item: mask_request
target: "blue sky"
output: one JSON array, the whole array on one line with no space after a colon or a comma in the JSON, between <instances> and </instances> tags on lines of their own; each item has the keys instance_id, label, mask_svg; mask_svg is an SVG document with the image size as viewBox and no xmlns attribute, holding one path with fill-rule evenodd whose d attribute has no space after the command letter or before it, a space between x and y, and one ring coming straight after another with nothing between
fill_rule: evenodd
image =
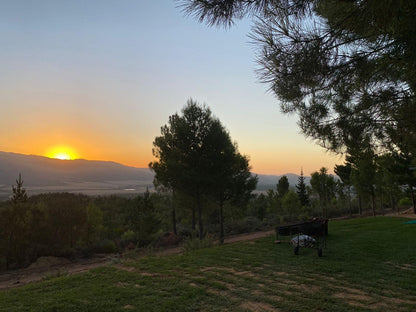
<instances>
[{"instance_id":1,"label":"blue sky","mask_svg":"<svg viewBox=\"0 0 416 312\"><path fill-rule=\"evenodd\" d=\"M247 36L250 30L250 21L241 21L230 29L210 28L183 14L172 0L66 1L0 1L0 101L1 105L0 124L0 151L44 155L52 145L66 145L76 150L80 158L109 160L144 168L152 159L151 149L154 138L160 134L160 127L167 123L169 115L181 110L189 98L205 103L227 128L239 147L241 153L249 155L254 172L272 174L299 173L302 166L307 175L325 165L332 171L334 165L343 162L339 157L329 154L299 133L296 116L280 114L279 101L267 91L268 85L259 83L256 76L255 47Z\"/></svg>"}]
</instances>

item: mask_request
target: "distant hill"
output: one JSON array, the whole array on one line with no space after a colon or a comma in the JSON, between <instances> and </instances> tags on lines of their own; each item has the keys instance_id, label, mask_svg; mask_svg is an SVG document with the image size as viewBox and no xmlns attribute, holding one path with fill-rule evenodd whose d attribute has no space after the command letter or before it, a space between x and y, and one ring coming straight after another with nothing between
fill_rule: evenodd
<instances>
[{"instance_id":1,"label":"distant hill","mask_svg":"<svg viewBox=\"0 0 416 312\"><path fill-rule=\"evenodd\" d=\"M279 175L258 175L259 180L258 181L257 190L260 191L266 191L270 189L276 190L276 186L279 180L282 176L286 176L288 179L290 187L295 187L295 186L298 182L299 175L288 173L289 174ZM310 177L306 176L305 177L305 182L308 186L310 183Z\"/></svg>"},{"instance_id":2,"label":"distant hill","mask_svg":"<svg viewBox=\"0 0 416 312\"><path fill-rule=\"evenodd\" d=\"M12 153L0 152L0 196L11 193L11 188L20 172L24 181L24 186L29 193L52 192L60 191L79 192L90 194L131 193L143 192L147 187L152 188L154 174L147 168L138 168L126 166L118 163L106 161L76 160L65 160L53 159L41 156L27 155Z\"/></svg>"},{"instance_id":3,"label":"distant hill","mask_svg":"<svg viewBox=\"0 0 416 312\"><path fill-rule=\"evenodd\" d=\"M154 173L149 168L139 168L127 166L114 162L108 161L80 160L65 160L53 159L41 156L17 154L18 153L0 152L0 198L7 198L11 193L11 188L20 172L24 181L24 187L30 194L48 192L78 192L93 195L116 194L128 194L144 192L147 187L152 190ZM281 176L271 175L258 175L259 179L257 191L265 191L269 189L276 189L276 185ZM293 186L297 183L298 176L294 174L285 174L288 178L290 185ZM306 182L309 183L310 178L306 176Z\"/></svg>"}]
</instances>

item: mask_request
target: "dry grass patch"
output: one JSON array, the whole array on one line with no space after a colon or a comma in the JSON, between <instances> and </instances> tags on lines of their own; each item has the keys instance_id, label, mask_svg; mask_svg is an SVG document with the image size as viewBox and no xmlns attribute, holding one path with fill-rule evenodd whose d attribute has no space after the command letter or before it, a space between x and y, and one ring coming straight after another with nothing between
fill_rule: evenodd
<instances>
[{"instance_id":1,"label":"dry grass patch","mask_svg":"<svg viewBox=\"0 0 416 312\"><path fill-rule=\"evenodd\" d=\"M129 272L135 272L137 271L136 268L132 267L133 266L128 266L121 264L116 264L118 265L114 265L113 267L119 270Z\"/></svg>"},{"instance_id":2,"label":"dry grass patch","mask_svg":"<svg viewBox=\"0 0 416 312\"><path fill-rule=\"evenodd\" d=\"M259 302L247 301L241 304L240 307L246 310L248 310L254 312L278 312L281 310L272 307L271 305L263 302Z\"/></svg>"},{"instance_id":3,"label":"dry grass patch","mask_svg":"<svg viewBox=\"0 0 416 312\"><path fill-rule=\"evenodd\" d=\"M126 305L122 308L125 309L134 309L136 308L132 305Z\"/></svg>"},{"instance_id":4,"label":"dry grass patch","mask_svg":"<svg viewBox=\"0 0 416 312\"><path fill-rule=\"evenodd\" d=\"M367 293L365 291L349 287L341 286L336 288L344 290L344 291L333 294L333 297L345 300L348 305L354 306L363 307L371 309L376 309L385 308L391 306L405 305L406 304L412 305L416 305L416 300L409 300L405 299L382 296L377 296L377 298L371 296Z\"/></svg>"},{"instance_id":5,"label":"dry grass patch","mask_svg":"<svg viewBox=\"0 0 416 312\"><path fill-rule=\"evenodd\" d=\"M389 304L391 303L396 305L405 304L415 305L416 307L416 298L413 300L404 299L400 298L394 298L390 297L382 296L383 301L388 303Z\"/></svg>"},{"instance_id":6,"label":"dry grass patch","mask_svg":"<svg viewBox=\"0 0 416 312\"><path fill-rule=\"evenodd\" d=\"M414 264L408 264L410 263L404 264L396 264L391 262L387 262L385 263L395 268L396 269L407 271L412 271L416 270L416 265Z\"/></svg>"},{"instance_id":7,"label":"dry grass patch","mask_svg":"<svg viewBox=\"0 0 416 312\"><path fill-rule=\"evenodd\" d=\"M131 283L123 282L117 282L115 285L118 287L128 287L132 285Z\"/></svg>"},{"instance_id":8,"label":"dry grass patch","mask_svg":"<svg viewBox=\"0 0 416 312\"><path fill-rule=\"evenodd\" d=\"M201 273L202 272L213 271L218 268L214 267L203 267L205 268L200 268Z\"/></svg>"},{"instance_id":9,"label":"dry grass patch","mask_svg":"<svg viewBox=\"0 0 416 312\"><path fill-rule=\"evenodd\" d=\"M253 273L249 271L236 271L235 270L234 275L241 276L255 277L256 275Z\"/></svg>"},{"instance_id":10,"label":"dry grass patch","mask_svg":"<svg viewBox=\"0 0 416 312\"><path fill-rule=\"evenodd\" d=\"M275 271L274 273L273 271L273 275L275 275L279 277L285 276L286 277L290 276L289 275L287 272L279 271Z\"/></svg>"},{"instance_id":11,"label":"dry grass patch","mask_svg":"<svg viewBox=\"0 0 416 312\"><path fill-rule=\"evenodd\" d=\"M372 303L376 301L375 299L369 296L363 294L359 294L355 293L356 294L345 292L341 292L333 294L333 297L347 300L348 303L357 301L359 302Z\"/></svg>"}]
</instances>

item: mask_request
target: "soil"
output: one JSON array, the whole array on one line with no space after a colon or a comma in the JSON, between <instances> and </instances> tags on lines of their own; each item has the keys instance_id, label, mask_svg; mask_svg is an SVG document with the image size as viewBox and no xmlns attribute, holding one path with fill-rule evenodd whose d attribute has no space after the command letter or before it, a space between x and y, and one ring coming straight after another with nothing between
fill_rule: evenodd
<instances>
[{"instance_id":1,"label":"soil","mask_svg":"<svg viewBox=\"0 0 416 312\"><path fill-rule=\"evenodd\" d=\"M0 290L17 287L36 282L56 276L70 275L82 273L89 271L91 269L103 266L109 265L116 259L121 256L118 254L108 254L106 255L96 255L93 257L86 259L78 259L72 262L66 258L52 257L42 257L25 269L21 269L13 271L9 271L0 273ZM225 239L224 243L229 244L238 242L249 241L273 235L275 231L264 231L258 232L231 236ZM170 255L179 254L183 251L183 247L168 247L156 251L156 255ZM146 256L143 252L141 256Z\"/></svg>"}]
</instances>

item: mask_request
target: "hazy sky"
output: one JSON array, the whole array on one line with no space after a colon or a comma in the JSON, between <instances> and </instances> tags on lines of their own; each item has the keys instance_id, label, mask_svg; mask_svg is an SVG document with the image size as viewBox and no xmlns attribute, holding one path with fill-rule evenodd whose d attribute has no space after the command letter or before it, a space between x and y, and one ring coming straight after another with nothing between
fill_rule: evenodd
<instances>
[{"instance_id":1,"label":"hazy sky","mask_svg":"<svg viewBox=\"0 0 416 312\"><path fill-rule=\"evenodd\" d=\"M97 1L18 0L0 2L0 151L44 155L52 146L65 145L75 150L79 158L116 161L131 166L146 167L153 158L151 152L153 139L160 134L160 127L167 123L169 115L181 110L189 98L208 105L229 131L232 137L238 144L241 153L249 155L254 172L268 174L299 173L302 166L306 176L325 165L332 172L334 164L343 163L339 157L329 154L302 135L296 123L298 117L281 114L277 98L267 92L268 85L259 83L256 77L255 49L247 35L250 30L250 22L240 22L231 29L211 28L183 15L173 0L101 0Z\"/></svg>"}]
</instances>

